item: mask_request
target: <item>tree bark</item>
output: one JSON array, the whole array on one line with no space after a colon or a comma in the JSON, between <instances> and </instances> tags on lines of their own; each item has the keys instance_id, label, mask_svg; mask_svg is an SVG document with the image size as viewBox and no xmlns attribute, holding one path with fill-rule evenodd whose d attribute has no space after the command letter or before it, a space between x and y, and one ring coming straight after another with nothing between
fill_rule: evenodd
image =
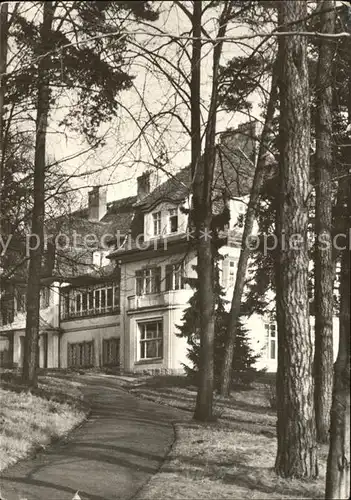
<instances>
[{"instance_id":1,"label":"tree bark","mask_svg":"<svg viewBox=\"0 0 351 500\"><path fill-rule=\"evenodd\" d=\"M5 74L7 65L8 21L8 3L6 2L0 5L0 75ZM3 179L4 157L4 104L5 92L4 77L0 76L0 154L0 206L1 204L1 196ZM1 211L1 205L0 208Z\"/></svg>"},{"instance_id":2,"label":"tree bark","mask_svg":"<svg viewBox=\"0 0 351 500\"><path fill-rule=\"evenodd\" d=\"M310 192L310 111L306 37L299 35L279 37L280 83L280 140L278 223L278 234L279 248L276 280L278 284L276 298L278 330L277 418L277 434L278 444L275 468L278 475L285 477L310 478L318 475L314 404L313 400L312 347L309 320L308 281L308 265L309 261L307 236L308 224L308 200ZM291 29L304 32L304 23L307 13L307 3L290 0L279 3L279 26L290 23Z\"/></svg>"},{"instance_id":3,"label":"tree bark","mask_svg":"<svg viewBox=\"0 0 351 500\"><path fill-rule=\"evenodd\" d=\"M325 496L326 500L347 499L351 497L350 484L350 369L350 251L350 228L351 198L350 176L339 180L340 204L346 212L341 214L343 231L345 235L345 247L342 251L340 280L339 343L338 354L334 369L334 381L332 405L331 412L330 439L326 478L326 491ZM351 164L351 138L349 134L348 143L349 147L345 147L345 155L344 160L346 166ZM349 93L348 100L348 124L351 125L351 75L349 75L348 86ZM348 60L351 65L351 44L349 44Z\"/></svg>"},{"instance_id":4,"label":"tree bark","mask_svg":"<svg viewBox=\"0 0 351 500\"><path fill-rule=\"evenodd\" d=\"M47 126L50 103L49 75L50 63L50 57L46 55L38 61L38 92L36 126L36 136L34 166L34 202L32 216L32 232L34 249L30 251L30 257L27 287L27 299L26 304L27 308L25 338L25 345L22 377L24 383L30 388L37 387L38 345L39 335L41 270L42 264L45 206L45 175L46 153L46 138ZM50 36L54 13L53 5L51 1L42 2L43 10L43 20L41 28L41 36L42 54L47 54L50 50Z\"/></svg>"},{"instance_id":5,"label":"tree bark","mask_svg":"<svg viewBox=\"0 0 351 500\"><path fill-rule=\"evenodd\" d=\"M346 228L346 247L342 254L340 288L339 343L338 355L334 369L334 381L333 396L331 412L330 443L327 465L326 484L326 491L325 498L329 500L340 499L347 499L351 497L350 484L350 369L350 248L350 240L349 236L350 226L349 213L351 209L350 202L351 192L349 183L346 189L348 204L348 214L345 214Z\"/></svg>"},{"instance_id":6,"label":"tree bark","mask_svg":"<svg viewBox=\"0 0 351 500\"><path fill-rule=\"evenodd\" d=\"M212 416L213 390L213 337L214 327L213 316L212 265L212 255L205 239L200 240L200 231L205 229L208 223L208 207L203 207L204 165L201 160L201 121L200 98L201 62L201 41L202 1L194 2L192 23L194 37L192 55L191 100L191 125L193 197L193 216L195 225L197 242L197 256L199 296L199 307L201 312L200 323L200 349L199 372L199 383L194 418L198 420L210 420Z\"/></svg>"},{"instance_id":7,"label":"tree bark","mask_svg":"<svg viewBox=\"0 0 351 500\"><path fill-rule=\"evenodd\" d=\"M276 63L273 70L271 90L266 112L265 122L261 137L257 163L254 176L245 220L240 253L230 313L230 318L227 331L227 338L222 369L221 378L220 394L223 396L228 396L230 392L231 380L231 374L234 352L235 343L237 332L242 296L244 288L248 262L250 255L250 247L248 244L249 239L252 234L256 211L265 174L265 156L268 152L268 135L271 130L277 96L277 65Z\"/></svg>"},{"instance_id":8,"label":"tree bark","mask_svg":"<svg viewBox=\"0 0 351 500\"><path fill-rule=\"evenodd\" d=\"M316 132L316 173L315 177L316 189L315 223L316 241L315 268L315 333L314 374L315 382L314 393L317 439L321 442L327 442L329 438L330 412L332 400L333 380L333 289L334 273L332 251L332 179L333 157L332 131L333 77L332 72L335 42L325 39L320 42L316 85L317 99ZM335 11L331 10L336 6L334 0L322 0L321 5L321 32L326 33L335 33Z\"/></svg>"},{"instance_id":9,"label":"tree bark","mask_svg":"<svg viewBox=\"0 0 351 500\"><path fill-rule=\"evenodd\" d=\"M213 53L212 80L213 79L210 105L205 137L205 148L203 159L199 162L199 156L194 156L193 171L194 186L193 193L193 204L197 246L197 256L200 316L200 331L199 382L194 419L202 421L209 421L213 419L214 361L214 327L215 323L214 296L214 264L211 229L212 225L212 186L216 157L215 143L218 96L218 82L219 64L222 50L223 42L219 42L214 46ZM201 57L201 42L193 40L192 83L193 87L191 95L192 99L198 99L194 109L200 119L200 75L196 75L194 83L193 71L200 71ZM224 5L219 21L218 38L225 37L227 23L232 8L231 1ZM202 2L194 2L193 31L195 37L201 37L201 16ZM196 141L194 153L198 153L198 146L199 136L192 141ZM194 133L199 134L197 125Z\"/></svg>"},{"instance_id":10,"label":"tree bark","mask_svg":"<svg viewBox=\"0 0 351 500\"><path fill-rule=\"evenodd\" d=\"M7 59L7 48L8 26L8 3L6 2L1 5L0 10L0 75L6 73ZM3 133L3 127L4 105L4 77L0 76L0 135L1 143L2 145Z\"/></svg>"}]
</instances>

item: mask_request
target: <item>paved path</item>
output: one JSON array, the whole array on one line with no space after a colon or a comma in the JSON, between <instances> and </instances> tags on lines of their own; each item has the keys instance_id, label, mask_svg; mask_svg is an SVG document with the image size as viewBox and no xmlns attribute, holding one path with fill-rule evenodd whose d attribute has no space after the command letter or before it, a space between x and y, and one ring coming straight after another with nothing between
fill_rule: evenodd
<instances>
[{"instance_id":1,"label":"paved path","mask_svg":"<svg viewBox=\"0 0 351 500\"><path fill-rule=\"evenodd\" d=\"M35 458L22 461L2 473L0 490L3 500L71 500L78 489L82 500L111 500L120 499L127 500L133 497L138 491L159 468L174 439L172 421L182 419L184 414L177 410L139 399L123 391L112 377L84 376L83 381L87 383L85 391L92 402L91 416L83 426L75 430L66 441L57 443Z\"/></svg>"}]
</instances>

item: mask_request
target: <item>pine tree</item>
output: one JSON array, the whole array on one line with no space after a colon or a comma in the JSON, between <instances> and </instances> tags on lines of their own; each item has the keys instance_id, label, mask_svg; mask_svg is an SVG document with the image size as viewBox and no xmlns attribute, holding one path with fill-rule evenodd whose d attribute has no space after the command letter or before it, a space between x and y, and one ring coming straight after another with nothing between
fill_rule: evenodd
<instances>
[{"instance_id":1,"label":"pine tree","mask_svg":"<svg viewBox=\"0 0 351 500\"><path fill-rule=\"evenodd\" d=\"M307 37L293 36L278 39L280 64L279 87L280 113L280 155L278 179L278 201L276 227L279 254L276 263L276 309L278 332L277 407L277 431L278 443L275 470L282 477L312 478L318 475L317 451L313 392L312 347L310 337L308 289L308 239L310 176L310 133L309 80L307 60ZM294 31L304 31L307 11L305 2L290 1L278 3L278 21L280 26L292 26ZM291 242L297 233L301 239L297 249Z\"/></svg>"},{"instance_id":2,"label":"pine tree","mask_svg":"<svg viewBox=\"0 0 351 500\"><path fill-rule=\"evenodd\" d=\"M189 306L185 311L182 319L183 323L177 327L180 330L179 337L187 338L188 346L189 344L187 357L191 363L191 366L183 364L187 376L192 379L197 383L197 377L199 365L200 345L200 324L198 288L197 290L198 278L188 278L187 282L195 291L189 301ZM215 295L215 331L214 354L214 376L216 389L219 389L221 372L225 350L227 334L227 327L229 319L229 314L225 308L227 301L224 297L224 288L220 285L218 264L220 257L217 256L215 268L214 297ZM250 346L247 335L247 331L244 327L241 320L239 319L232 369L232 383L246 384L251 382L255 376L256 370L253 365L260 355L255 355Z\"/></svg>"},{"instance_id":3,"label":"pine tree","mask_svg":"<svg viewBox=\"0 0 351 500\"><path fill-rule=\"evenodd\" d=\"M44 243L45 199L45 179L47 171L47 137L50 114L60 102L63 88L74 93L76 101L60 124L82 133L88 142L95 145L101 123L111 121L116 114L119 106L117 97L121 91L131 88L133 77L127 73L128 66L123 57L127 44L126 34L119 16L123 12L133 16L135 20L155 20L158 16L146 2L66 2L64 9L56 2L38 2L38 15L32 16L24 12L16 12L9 36L9 43L22 48L21 71L15 71L8 74L5 81L6 97L4 103L35 111L35 136L33 180L33 207L31 221L31 232L37 236L38 246L30 251L27 285L26 326L23 368L23 381L30 388L37 387L36 377L39 329L40 292Z\"/></svg>"}]
</instances>

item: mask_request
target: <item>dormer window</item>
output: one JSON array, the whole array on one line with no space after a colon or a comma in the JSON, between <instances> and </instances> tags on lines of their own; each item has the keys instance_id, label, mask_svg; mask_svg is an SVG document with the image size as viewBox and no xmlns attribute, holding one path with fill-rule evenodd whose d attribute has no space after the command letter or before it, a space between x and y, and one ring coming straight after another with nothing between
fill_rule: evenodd
<instances>
[{"instance_id":1,"label":"dormer window","mask_svg":"<svg viewBox=\"0 0 351 500\"><path fill-rule=\"evenodd\" d=\"M109 252L107 251L97 251L93 252L93 265L97 267L103 267L108 265L109 263L109 261L106 256L107 256Z\"/></svg>"},{"instance_id":2,"label":"dormer window","mask_svg":"<svg viewBox=\"0 0 351 500\"><path fill-rule=\"evenodd\" d=\"M153 232L154 236L160 235L161 233L161 212L159 211L160 212L153 213Z\"/></svg>"},{"instance_id":3,"label":"dormer window","mask_svg":"<svg viewBox=\"0 0 351 500\"><path fill-rule=\"evenodd\" d=\"M178 214L177 209L172 209L170 210L169 211L169 233L174 233L178 232Z\"/></svg>"}]
</instances>

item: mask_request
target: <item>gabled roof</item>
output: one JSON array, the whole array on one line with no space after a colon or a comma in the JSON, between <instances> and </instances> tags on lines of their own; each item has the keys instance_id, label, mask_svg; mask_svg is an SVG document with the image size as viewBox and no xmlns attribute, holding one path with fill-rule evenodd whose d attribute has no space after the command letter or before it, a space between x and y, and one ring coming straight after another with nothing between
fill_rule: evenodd
<instances>
[{"instance_id":1,"label":"gabled roof","mask_svg":"<svg viewBox=\"0 0 351 500\"><path fill-rule=\"evenodd\" d=\"M108 203L106 213L100 221L95 221L89 220L89 215L88 208L81 209L66 215L63 215L52 221L47 229L49 234L57 235L61 233L68 237L69 242L76 242L72 247L51 249L55 253L54 262L51 258L52 264L55 262L55 266L47 271L47 277L64 278L90 275L94 276L96 269L98 274L102 269L104 269L108 275L112 270L107 265L105 270L104 268L98 269L93 265L93 252L98 249L108 249L103 245L111 245L118 232L122 235L127 234L133 226L135 217L134 216L135 212L134 205L137 200L136 196L128 197ZM84 245L84 237L93 234L98 245L96 246L92 240L91 246Z\"/></svg>"},{"instance_id":2,"label":"gabled roof","mask_svg":"<svg viewBox=\"0 0 351 500\"><path fill-rule=\"evenodd\" d=\"M181 170L154 189L151 193L141 200L136 202L134 205L142 210L148 210L161 201L167 201L173 203L178 203L186 199L190 192L191 180L191 166L189 165Z\"/></svg>"},{"instance_id":3,"label":"gabled roof","mask_svg":"<svg viewBox=\"0 0 351 500\"><path fill-rule=\"evenodd\" d=\"M81 231L86 234L93 231L99 235L107 234L109 232L114 232L118 230L122 233L127 232L130 227L134 212L134 205L137 200L137 196L132 196L108 203L106 213L100 221L91 221L88 217L88 208L80 209L69 214L58 217L55 222L58 226L61 224L69 224L70 228Z\"/></svg>"},{"instance_id":4,"label":"gabled roof","mask_svg":"<svg viewBox=\"0 0 351 500\"><path fill-rule=\"evenodd\" d=\"M216 147L216 161L212 187L214 192L213 197L214 202L221 198L224 189L231 199L232 198L245 196L250 193L254 172L258 140L257 133L257 124L254 122L242 126L235 130L229 130L222 134L220 142ZM139 207L141 210L146 211L151 209L159 203L163 201L167 201L173 203L179 203L185 200L191 191L191 184L192 178L190 165L188 165L156 188L151 193L141 200L135 203L135 207ZM205 161L203 157L199 161L201 162Z\"/></svg>"}]
</instances>

